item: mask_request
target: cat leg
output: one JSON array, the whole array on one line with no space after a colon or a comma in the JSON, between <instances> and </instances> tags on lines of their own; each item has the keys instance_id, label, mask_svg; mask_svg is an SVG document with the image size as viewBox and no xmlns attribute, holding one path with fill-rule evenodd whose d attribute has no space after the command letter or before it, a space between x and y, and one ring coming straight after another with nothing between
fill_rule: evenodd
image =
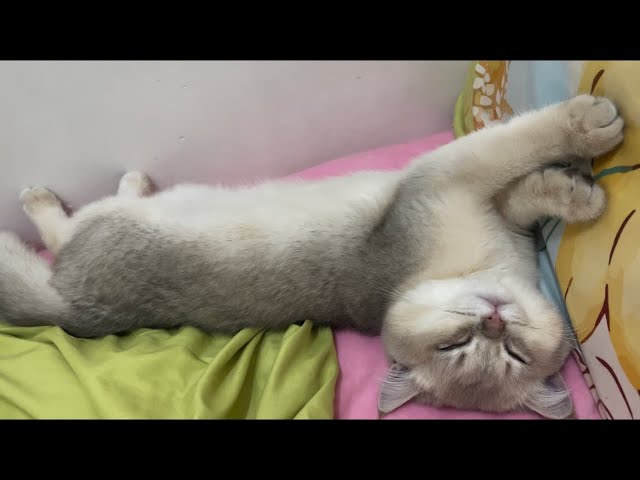
<instances>
[{"instance_id":1,"label":"cat leg","mask_svg":"<svg viewBox=\"0 0 640 480\"><path fill-rule=\"evenodd\" d=\"M36 227L46 248L56 254L72 235L73 223L64 210L60 201L51 191L41 187L24 189L19 196L25 212ZM128 172L120 179L117 195L125 197L141 197L149 195L153 192L153 185L148 176L140 172Z\"/></svg>"},{"instance_id":2,"label":"cat leg","mask_svg":"<svg viewBox=\"0 0 640 480\"><path fill-rule=\"evenodd\" d=\"M590 174L576 167L562 168L550 167L540 171L536 171L524 177L497 197L498 208L507 220L522 228L529 228L538 220L545 217L554 217L559 218L568 223L579 223L592 221L598 218L604 212L606 205L606 196L604 190L594 182Z\"/></svg>"},{"instance_id":3,"label":"cat leg","mask_svg":"<svg viewBox=\"0 0 640 480\"><path fill-rule=\"evenodd\" d=\"M444 180L441 184L446 185L448 181L463 181L467 189L473 189L484 195L492 197L522 176L569 157L591 158L602 155L617 146L623 139L623 121L612 102L605 98L581 95L567 101L529 112L514 118L509 122L488 127L456 140L414 162L412 174L435 176Z\"/></svg>"},{"instance_id":4,"label":"cat leg","mask_svg":"<svg viewBox=\"0 0 640 480\"><path fill-rule=\"evenodd\" d=\"M136 198L148 196L153 192L153 185L149 177L144 173L136 171L132 171L125 174L120 180L117 195L124 197L132 197Z\"/></svg>"},{"instance_id":5,"label":"cat leg","mask_svg":"<svg viewBox=\"0 0 640 480\"><path fill-rule=\"evenodd\" d=\"M53 252L54 254L58 252L71 236L72 225L69 218L64 210L61 202L56 195L45 188L39 187L24 189L20 194L20 200L23 206L24 211L36 227L46 248Z\"/></svg>"}]
</instances>

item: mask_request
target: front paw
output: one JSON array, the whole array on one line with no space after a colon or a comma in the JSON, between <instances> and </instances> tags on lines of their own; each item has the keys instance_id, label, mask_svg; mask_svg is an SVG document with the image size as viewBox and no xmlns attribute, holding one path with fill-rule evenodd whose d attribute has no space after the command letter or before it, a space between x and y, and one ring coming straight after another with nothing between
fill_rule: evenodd
<instances>
[{"instance_id":1,"label":"front paw","mask_svg":"<svg viewBox=\"0 0 640 480\"><path fill-rule=\"evenodd\" d=\"M565 126L568 130L569 140L572 150L577 154L586 158L593 158L604 154L610 151L622 142L624 122L615 105L609 100L603 97L596 97L589 95L579 95L564 103L566 118Z\"/></svg>"},{"instance_id":2,"label":"front paw","mask_svg":"<svg viewBox=\"0 0 640 480\"><path fill-rule=\"evenodd\" d=\"M585 175L575 168L562 169L550 168L543 171L545 197L558 208L560 217L569 224L589 222L597 219L604 213L606 206L606 193L589 175Z\"/></svg>"}]
</instances>

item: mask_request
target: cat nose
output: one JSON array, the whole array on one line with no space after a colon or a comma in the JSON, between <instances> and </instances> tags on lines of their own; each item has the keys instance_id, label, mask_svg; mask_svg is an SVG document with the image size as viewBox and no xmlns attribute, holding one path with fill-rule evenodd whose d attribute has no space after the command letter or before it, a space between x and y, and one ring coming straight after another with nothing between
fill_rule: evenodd
<instances>
[{"instance_id":1,"label":"cat nose","mask_svg":"<svg viewBox=\"0 0 640 480\"><path fill-rule=\"evenodd\" d=\"M498 338L503 332L505 328L504 322L496 311L491 315L483 318L482 323L482 327L484 335L490 338Z\"/></svg>"}]
</instances>

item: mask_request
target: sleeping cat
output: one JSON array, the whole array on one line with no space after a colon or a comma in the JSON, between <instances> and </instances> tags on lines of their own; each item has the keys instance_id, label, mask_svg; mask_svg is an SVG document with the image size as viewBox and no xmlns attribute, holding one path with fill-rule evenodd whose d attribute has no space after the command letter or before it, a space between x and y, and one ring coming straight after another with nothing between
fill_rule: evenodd
<instances>
[{"instance_id":1,"label":"sleeping cat","mask_svg":"<svg viewBox=\"0 0 640 480\"><path fill-rule=\"evenodd\" d=\"M387 413L413 398L434 405L495 412L526 408L550 418L565 418L573 412L570 396L558 373L570 349L570 334L560 314L538 291L535 247L530 228L542 216L557 216L568 222L594 221L605 209L605 192L579 171L560 164L605 154L623 140L623 122L612 102L584 94L468 135L414 160L407 168L396 172L365 172L317 181L277 181L241 188L182 185L154 194L147 176L134 171L121 178L117 195L92 203L68 217L56 196L44 188L27 189L20 195L26 212L37 227L46 246L58 256L53 269L12 234L0 232L0 315L15 325L57 325L76 337L97 337L143 327L170 328L188 324L209 332L235 332L245 327L281 328L307 319L336 328L350 328L381 335L392 364L380 389L379 410Z\"/></svg>"}]
</instances>

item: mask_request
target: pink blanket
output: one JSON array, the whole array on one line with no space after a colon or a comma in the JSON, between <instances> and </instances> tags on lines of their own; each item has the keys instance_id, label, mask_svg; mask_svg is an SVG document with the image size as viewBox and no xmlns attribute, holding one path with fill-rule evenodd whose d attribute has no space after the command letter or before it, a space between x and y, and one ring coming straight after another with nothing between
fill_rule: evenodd
<instances>
[{"instance_id":1,"label":"pink blanket","mask_svg":"<svg viewBox=\"0 0 640 480\"><path fill-rule=\"evenodd\" d=\"M387 363L379 337L370 337L349 331L339 331L334 334L341 373L338 381L335 406L337 419L378 419L377 402L378 389L387 367ZM360 170L387 170L401 168L416 156L453 140L453 133L446 132L406 144L392 146L331 161L306 170L293 176L310 179L341 175ZM434 408L413 403L409 403L384 418L391 419L531 419L542 418L537 415L524 413L495 414ZM582 375L574 359L570 357L565 366L563 372L564 377L571 389L577 417L585 419L600 419L593 399Z\"/></svg>"}]
</instances>

